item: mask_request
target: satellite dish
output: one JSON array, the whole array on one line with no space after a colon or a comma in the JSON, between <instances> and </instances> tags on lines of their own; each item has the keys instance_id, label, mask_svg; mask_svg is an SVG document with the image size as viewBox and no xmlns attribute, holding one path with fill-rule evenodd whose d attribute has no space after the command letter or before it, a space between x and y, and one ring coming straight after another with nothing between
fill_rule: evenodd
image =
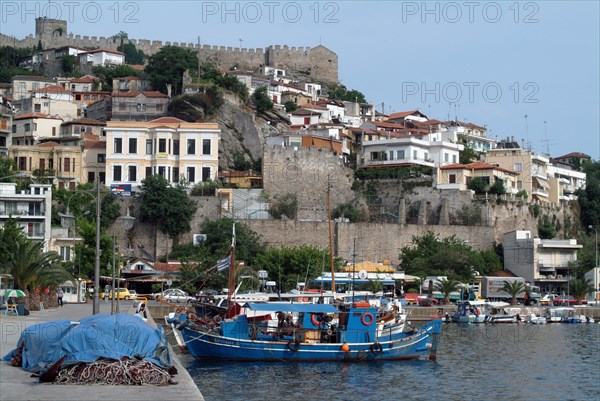
<instances>
[{"instance_id":1,"label":"satellite dish","mask_svg":"<svg viewBox=\"0 0 600 401\"><path fill-rule=\"evenodd\" d=\"M359 278L365 280L363 279L367 279L368 275L367 271L365 270L360 270L358 274L358 276Z\"/></svg>"}]
</instances>

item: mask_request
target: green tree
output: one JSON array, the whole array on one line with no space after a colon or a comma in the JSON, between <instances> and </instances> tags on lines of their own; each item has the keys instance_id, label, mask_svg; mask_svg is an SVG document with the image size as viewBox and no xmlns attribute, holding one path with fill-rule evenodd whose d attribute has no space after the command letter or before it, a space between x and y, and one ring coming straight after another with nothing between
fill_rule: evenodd
<instances>
[{"instance_id":1,"label":"green tree","mask_svg":"<svg viewBox=\"0 0 600 401\"><path fill-rule=\"evenodd\" d=\"M12 77L16 75L35 75L40 74L36 71L28 70L20 68L19 64L23 58L32 56L36 51L35 47L25 48L18 48L11 46L0 46L0 82L8 83L11 82Z\"/></svg>"},{"instance_id":2,"label":"green tree","mask_svg":"<svg viewBox=\"0 0 600 401\"><path fill-rule=\"evenodd\" d=\"M350 102L366 103L365 95L359 91L354 89L348 91L347 87L341 84L332 84L328 89L328 95L330 99L344 100Z\"/></svg>"},{"instance_id":3,"label":"green tree","mask_svg":"<svg viewBox=\"0 0 600 401\"><path fill-rule=\"evenodd\" d=\"M273 102L269 97L267 91L267 87L263 86L254 91L251 97L254 104L258 112L264 112L273 108Z\"/></svg>"},{"instance_id":4,"label":"green tree","mask_svg":"<svg viewBox=\"0 0 600 401\"><path fill-rule=\"evenodd\" d=\"M175 46L163 46L160 50L149 58L145 71L149 76L155 89L167 94L167 84L172 85L172 94L177 95L182 93L182 85L183 75L186 70L192 70L197 71L198 67L198 62L197 53L192 50Z\"/></svg>"},{"instance_id":5,"label":"green tree","mask_svg":"<svg viewBox=\"0 0 600 401\"><path fill-rule=\"evenodd\" d=\"M128 65L120 65L118 66L113 66L109 67L99 66L94 67L92 70L95 76L99 77L102 81L102 90L108 91L112 91L113 78L115 78L131 76L142 77L142 72Z\"/></svg>"},{"instance_id":6,"label":"green tree","mask_svg":"<svg viewBox=\"0 0 600 401\"><path fill-rule=\"evenodd\" d=\"M517 305L517 296L521 293L525 292L525 286L523 282L517 281L504 281L503 284L502 290L508 293L511 297L511 305Z\"/></svg>"},{"instance_id":7,"label":"green tree","mask_svg":"<svg viewBox=\"0 0 600 401\"><path fill-rule=\"evenodd\" d=\"M463 241L453 236L441 239L432 231L428 231L423 236L412 236L412 245L401 248L400 258L401 262L400 267L409 274L416 275L421 277L430 276L446 276L451 277L462 282L468 282L472 280L475 271L485 271L484 261L480 253L474 250Z\"/></svg>"},{"instance_id":8,"label":"green tree","mask_svg":"<svg viewBox=\"0 0 600 401\"><path fill-rule=\"evenodd\" d=\"M139 65L143 65L145 57L145 53L140 49L139 51L133 43L129 42L118 46L117 50L125 54L125 62L128 64Z\"/></svg>"},{"instance_id":9,"label":"green tree","mask_svg":"<svg viewBox=\"0 0 600 401\"><path fill-rule=\"evenodd\" d=\"M462 164L469 164L479 160L479 153L477 152L472 148L466 145L465 144L463 151L460 152L459 157L459 163Z\"/></svg>"},{"instance_id":10,"label":"green tree","mask_svg":"<svg viewBox=\"0 0 600 401\"><path fill-rule=\"evenodd\" d=\"M208 250L213 257L215 262L228 254L231 249L233 220L226 218L213 221L206 221L202 226L202 233L206 234L207 238L203 244ZM259 235L243 224L238 222L235 228L236 239L235 256L236 260L243 260L248 265L253 265L257 256L263 252L263 246L261 243Z\"/></svg>"},{"instance_id":11,"label":"green tree","mask_svg":"<svg viewBox=\"0 0 600 401\"><path fill-rule=\"evenodd\" d=\"M309 282L319 276L323 270L329 271L329 251L312 246L305 245L294 247L273 247L268 249L257 257L256 261L256 265L268 272L269 280L274 280L279 284L279 288L283 291L288 291L295 288L298 282ZM338 259L337 263L338 267L342 263Z\"/></svg>"},{"instance_id":12,"label":"green tree","mask_svg":"<svg viewBox=\"0 0 600 401\"><path fill-rule=\"evenodd\" d=\"M580 216L582 227L594 226L596 229L600 228L600 161L589 161L584 163L583 164L582 168L586 175L586 187L583 189L578 189L575 193L577 196L581 211Z\"/></svg>"},{"instance_id":13,"label":"green tree","mask_svg":"<svg viewBox=\"0 0 600 401\"><path fill-rule=\"evenodd\" d=\"M17 170L15 161L11 158L5 157L0 157L0 182L15 182L17 177L15 176L19 174L19 171Z\"/></svg>"},{"instance_id":14,"label":"green tree","mask_svg":"<svg viewBox=\"0 0 600 401\"><path fill-rule=\"evenodd\" d=\"M71 76L76 73L77 63L77 59L75 55L64 55L63 57L62 55L60 62L61 68L65 76Z\"/></svg>"},{"instance_id":15,"label":"green tree","mask_svg":"<svg viewBox=\"0 0 600 401\"><path fill-rule=\"evenodd\" d=\"M479 271L479 275L486 275L491 272L503 270L502 262L499 257L494 248L489 248L484 250L479 251L480 254L483 260L483 270Z\"/></svg>"},{"instance_id":16,"label":"green tree","mask_svg":"<svg viewBox=\"0 0 600 401\"><path fill-rule=\"evenodd\" d=\"M182 187L171 187L166 179L159 175L155 175L142 180L142 203L140 207L140 219L143 221L153 222L158 229L164 234L169 235L176 244L180 235L191 230L190 223L196 208L196 203L190 198Z\"/></svg>"},{"instance_id":17,"label":"green tree","mask_svg":"<svg viewBox=\"0 0 600 401\"><path fill-rule=\"evenodd\" d=\"M353 202L346 202L348 203L341 204L332 210L332 216L334 219L341 218L347 218L352 223L360 222L365 220L364 214L361 210L357 208Z\"/></svg>"},{"instance_id":18,"label":"green tree","mask_svg":"<svg viewBox=\"0 0 600 401\"><path fill-rule=\"evenodd\" d=\"M269 212L273 218L278 219L282 219L284 215L288 219L295 219L297 215L297 208L298 204L297 197L295 193L290 193L280 196L276 196L269 206Z\"/></svg>"},{"instance_id":19,"label":"green tree","mask_svg":"<svg viewBox=\"0 0 600 401\"><path fill-rule=\"evenodd\" d=\"M297 103L292 100L289 100L284 103L285 108L286 112L290 113L296 110L297 110Z\"/></svg>"},{"instance_id":20,"label":"green tree","mask_svg":"<svg viewBox=\"0 0 600 401\"><path fill-rule=\"evenodd\" d=\"M506 189L502 180L497 180L490 186L489 191L490 193L498 195L503 195L506 193Z\"/></svg>"},{"instance_id":21,"label":"green tree","mask_svg":"<svg viewBox=\"0 0 600 401\"><path fill-rule=\"evenodd\" d=\"M551 239L555 237L557 232L554 226L550 221L548 217L549 216L544 216L543 221L540 225L538 221L538 233L540 238L543 239Z\"/></svg>"},{"instance_id":22,"label":"green tree","mask_svg":"<svg viewBox=\"0 0 600 401\"><path fill-rule=\"evenodd\" d=\"M56 288L63 282L74 278L61 266L59 255L54 252L43 252L43 242L34 241L26 238L20 238L5 259L0 261L0 270L8 273L12 275L15 283L15 287L19 289L31 292L39 288Z\"/></svg>"},{"instance_id":23,"label":"green tree","mask_svg":"<svg viewBox=\"0 0 600 401\"><path fill-rule=\"evenodd\" d=\"M482 194L486 192L487 188L487 183L481 177L477 177L470 180L467 186L469 190L470 189L473 190L477 194Z\"/></svg>"},{"instance_id":24,"label":"green tree","mask_svg":"<svg viewBox=\"0 0 600 401\"><path fill-rule=\"evenodd\" d=\"M443 303L448 305L450 302L450 294L458 290L458 289L461 284L459 281L451 279L442 278L435 283L434 287L436 291L440 291L444 296Z\"/></svg>"},{"instance_id":25,"label":"green tree","mask_svg":"<svg viewBox=\"0 0 600 401\"><path fill-rule=\"evenodd\" d=\"M594 291L595 289L592 284L591 281L583 278L577 278L569 281L569 290L577 302L577 305L581 305L583 300L585 299L587 294Z\"/></svg>"},{"instance_id":26,"label":"green tree","mask_svg":"<svg viewBox=\"0 0 600 401\"><path fill-rule=\"evenodd\" d=\"M25 240L26 238L22 227L17 224L18 219L10 217L5 221L4 225L0 227L0 260L7 260L8 258L16 248L19 241ZM7 273L6 271L1 273Z\"/></svg>"}]
</instances>

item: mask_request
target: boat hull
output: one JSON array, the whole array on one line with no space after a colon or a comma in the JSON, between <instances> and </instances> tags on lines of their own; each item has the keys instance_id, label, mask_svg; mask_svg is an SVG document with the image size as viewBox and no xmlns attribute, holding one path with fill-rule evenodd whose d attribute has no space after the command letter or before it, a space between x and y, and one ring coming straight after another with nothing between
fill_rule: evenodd
<instances>
[{"instance_id":1,"label":"boat hull","mask_svg":"<svg viewBox=\"0 0 600 401\"><path fill-rule=\"evenodd\" d=\"M386 341L381 338L374 342L352 343L337 342L333 343L302 343L291 340L285 341L271 341L244 339L221 336L215 333L205 332L191 328L184 328L182 332L189 351L195 358L244 361L354 361L415 359L429 354L431 360L435 358L437 339L441 326L441 320L436 320L421 327L411 335L405 335L400 338L391 338Z\"/></svg>"}]
</instances>

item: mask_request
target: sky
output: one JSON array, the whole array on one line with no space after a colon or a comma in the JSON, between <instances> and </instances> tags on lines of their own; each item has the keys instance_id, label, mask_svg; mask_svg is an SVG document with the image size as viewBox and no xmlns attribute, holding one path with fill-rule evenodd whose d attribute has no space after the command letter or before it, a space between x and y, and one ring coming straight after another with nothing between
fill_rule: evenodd
<instances>
[{"instance_id":1,"label":"sky","mask_svg":"<svg viewBox=\"0 0 600 401\"><path fill-rule=\"evenodd\" d=\"M0 0L0 32L21 38L34 33L35 16L67 19L69 33L92 36L111 36L120 31L128 32L129 38L196 43L199 35L202 44L252 48L264 48L270 45L306 46L313 47L321 44L338 54L340 81L349 88L363 92L369 102L385 113L418 109L429 117L444 120L455 118L488 127L488 137L523 139L535 152L558 156L572 152L584 152L596 160L600 160L600 2L596 1L370 1L250 1L233 2L212 1L10 1Z\"/></svg>"}]
</instances>

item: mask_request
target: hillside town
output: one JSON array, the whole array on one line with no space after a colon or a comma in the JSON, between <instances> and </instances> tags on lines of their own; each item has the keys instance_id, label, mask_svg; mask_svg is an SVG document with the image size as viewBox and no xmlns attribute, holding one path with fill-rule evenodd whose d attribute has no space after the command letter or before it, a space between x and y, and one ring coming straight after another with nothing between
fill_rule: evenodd
<instances>
[{"instance_id":1,"label":"hillside town","mask_svg":"<svg viewBox=\"0 0 600 401\"><path fill-rule=\"evenodd\" d=\"M63 37L67 21L36 19L36 35L23 41L40 43L15 63L23 73L11 76L9 82L0 83L0 154L7 166L0 180L0 224L16 217L27 238L42 242L44 252L56 252L63 261L77 261L77 243L84 240L66 225L58 226L58 213L69 216L71 196L81 191L105 191L120 200L120 213L136 216L136 202L144 198L145 180L158 175L173 187L184 187L188 194L210 198L189 230L171 236L139 229L135 237L122 229L115 241L122 248L120 274L134 285L136 274L177 275L181 264L168 256L178 242L202 243L202 221L223 218L245 221L272 245L327 245L326 237L314 242L318 230L308 233L306 241L286 235L269 225L287 221L324 223L332 215L324 201L331 187L331 208L336 210L335 256L349 264L358 251L347 251L358 229L338 230L338 224L364 224L377 234L383 223L406 231L360 252L361 261L373 260L377 265L371 273L404 267L397 250L411 243L406 233L423 234L423 226L444 237L453 235L479 251L503 244L503 269L542 289L544 293L565 293L582 246L575 237L578 230L589 233L572 212L580 191L586 189L586 174L582 167L592 159L580 150L562 155L535 153L528 143L511 135L491 137L485 124L463 121L457 117L440 120L414 109L386 114L356 90L349 91L337 81L337 56L323 45L311 50L311 57L324 57L328 72L303 71L292 57L276 57L277 52L289 50L287 46L266 48L264 62L255 68L244 62L247 51L198 47L197 71L186 70L174 81L158 85L151 65L153 58L178 45L152 48L153 55L144 59L146 64L129 64L123 46L127 35L97 40L106 47L81 46L73 36ZM203 69L220 78L217 90L236 111L251 116L253 137L234 121L224 124L218 112L209 112L211 87L200 77ZM598 258L585 275L595 289L586 298L598 299ZM376 185L387 185L392 189L387 196L373 195ZM502 209L514 208L515 221L503 218ZM67 191L58 210L55 191ZM150 292L149 284L139 281L137 291ZM225 129L238 134L236 141L225 138ZM117 71L126 71L136 75L117 76ZM180 104L195 105L191 112ZM362 198L360 187L371 194ZM254 141L254 151L245 147ZM82 43L95 41L84 36ZM81 288L74 289L81 299Z\"/></svg>"}]
</instances>

